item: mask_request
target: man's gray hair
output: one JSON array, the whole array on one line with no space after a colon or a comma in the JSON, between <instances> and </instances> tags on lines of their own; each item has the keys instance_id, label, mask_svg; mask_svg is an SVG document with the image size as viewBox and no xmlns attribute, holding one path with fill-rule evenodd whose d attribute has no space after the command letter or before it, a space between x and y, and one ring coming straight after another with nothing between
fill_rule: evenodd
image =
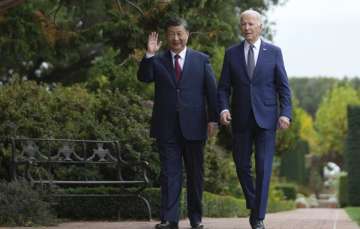
<instances>
[{"instance_id":1,"label":"man's gray hair","mask_svg":"<svg viewBox=\"0 0 360 229\"><path fill-rule=\"evenodd\" d=\"M263 24L262 20L262 16L259 12L252 9L250 9L243 11L240 15L240 23L241 21L243 16L246 15L250 15L255 16L258 20L259 24L261 25Z\"/></svg>"}]
</instances>

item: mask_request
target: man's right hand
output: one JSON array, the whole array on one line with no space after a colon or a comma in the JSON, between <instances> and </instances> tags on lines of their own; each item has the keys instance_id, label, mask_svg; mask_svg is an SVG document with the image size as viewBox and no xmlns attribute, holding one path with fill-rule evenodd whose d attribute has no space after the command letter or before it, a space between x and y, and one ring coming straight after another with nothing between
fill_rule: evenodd
<instances>
[{"instance_id":1,"label":"man's right hand","mask_svg":"<svg viewBox=\"0 0 360 229\"><path fill-rule=\"evenodd\" d=\"M231 120L231 115L229 111L225 110L226 111L221 112L220 117L220 123L223 125L229 125Z\"/></svg>"},{"instance_id":2,"label":"man's right hand","mask_svg":"<svg viewBox=\"0 0 360 229\"><path fill-rule=\"evenodd\" d=\"M151 32L148 37L147 49L147 53L151 55L155 55L158 50L160 49L162 42L160 41L158 41L158 33L154 32Z\"/></svg>"}]
</instances>

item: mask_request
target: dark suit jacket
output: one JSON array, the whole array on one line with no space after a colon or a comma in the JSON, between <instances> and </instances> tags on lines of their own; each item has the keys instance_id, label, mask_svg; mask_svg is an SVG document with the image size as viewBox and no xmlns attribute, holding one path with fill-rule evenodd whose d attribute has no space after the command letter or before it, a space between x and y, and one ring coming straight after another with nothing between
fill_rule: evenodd
<instances>
[{"instance_id":1,"label":"dark suit jacket","mask_svg":"<svg viewBox=\"0 0 360 229\"><path fill-rule=\"evenodd\" d=\"M262 128L267 129L275 129L279 115L287 117L291 119L291 94L280 48L266 42L262 41L253 77L250 79L247 72L244 51L244 41L241 43L229 48L225 54L222 72L218 88L218 102L219 110L230 109L232 114L232 127L234 132L238 132L247 128L250 113L252 109L257 124ZM229 98L232 94L231 105L231 109L229 105Z\"/></svg>"},{"instance_id":2,"label":"dark suit jacket","mask_svg":"<svg viewBox=\"0 0 360 229\"><path fill-rule=\"evenodd\" d=\"M183 136L188 140L202 140L207 138L207 122L218 122L218 112L216 108L216 80L207 56L200 52L187 48L184 66L183 67L181 80L176 82L174 69L170 51L168 51L150 58L142 58L138 72L138 80L145 82L155 82L155 93L150 135L160 140L167 140L173 133L174 129L180 127Z\"/></svg>"}]
</instances>

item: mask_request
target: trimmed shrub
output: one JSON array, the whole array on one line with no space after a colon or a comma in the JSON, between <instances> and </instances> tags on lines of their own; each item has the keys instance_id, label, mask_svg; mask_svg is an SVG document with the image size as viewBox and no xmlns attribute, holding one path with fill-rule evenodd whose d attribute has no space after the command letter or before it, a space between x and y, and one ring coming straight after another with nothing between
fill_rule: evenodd
<instances>
[{"instance_id":1,"label":"trimmed shrub","mask_svg":"<svg viewBox=\"0 0 360 229\"><path fill-rule=\"evenodd\" d=\"M206 192L204 192L203 201L203 212L204 216L209 217L235 217L246 216L248 215L248 211L246 208L245 200L244 199L240 199L230 196L222 196Z\"/></svg>"},{"instance_id":2,"label":"trimmed shrub","mask_svg":"<svg viewBox=\"0 0 360 229\"><path fill-rule=\"evenodd\" d=\"M0 183L0 225L13 226L25 226L48 225L53 225L56 223L56 219L50 210L50 205L46 202L42 200L40 193L30 187L29 183L22 181L16 182L9 182L11 183L3 182Z\"/></svg>"},{"instance_id":3,"label":"trimmed shrub","mask_svg":"<svg viewBox=\"0 0 360 229\"><path fill-rule=\"evenodd\" d=\"M295 209L295 202L293 201L279 200L281 201L273 201L269 200L267 211L269 213L273 213L282 211L286 211L290 210Z\"/></svg>"},{"instance_id":4,"label":"trimmed shrub","mask_svg":"<svg viewBox=\"0 0 360 229\"><path fill-rule=\"evenodd\" d=\"M83 196L85 197L57 197L55 200L57 204L55 208L59 218L96 220L103 219L144 219L148 217L146 207L142 201L135 197L89 197ZM61 190L62 193L69 194L117 194L121 193L119 188L111 187L103 187L89 188L83 187L85 188L69 188ZM155 218L159 217L159 204L160 194L158 189L146 189L144 195L149 201L152 208L152 213Z\"/></svg>"},{"instance_id":5,"label":"trimmed shrub","mask_svg":"<svg viewBox=\"0 0 360 229\"><path fill-rule=\"evenodd\" d=\"M279 183L281 184L276 184L274 188L282 192L286 200L294 200L296 199L297 191L297 186L295 184L287 183Z\"/></svg>"},{"instance_id":6,"label":"trimmed shrub","mask_svg":"<svg viewBox=\"0 0 360 229\"><path fill-rule=\"evenodd\" d=\"M56 210L60 218L79 219L122 219L147 219L147 213L143 202L136 198L100 197L62 197L57 200ZM246 208L245 200L236 198L231 196L222 196L206 192L204 192L203 199L203 215L206 217L237 217L248 216L249 212ZM152 216L155 218L159 218L160 203L160 193L159 189L153 188L149 188L144 191L144 196L149 200L152 210ZM90 193L102 193L112 194L119 193L119 189L111 187L100 187L98 188L82 188L66 189L62 191L69 194ZM277 198L270 198L269 203L268 212L275 212L293 209L295 206L293 201L288 201L280 200ZM180 201L180 213L182 218L187 217L186 202L186 191L183 190Z\"/></svg>"},{"instance_id":7,"label":"trimmed shrub","mask_svg":"<svg viewBox=\"0 0 360 229\"><path fill-rule=\"evenodd\" d=\"M348 106L348 132L346 149L345 158L347 168L348 176L348 202L349 206L360 206L360 166L359 168L360 162L360 145L359 141L360 137L360 106Z\"/></svg>"},{"instance_id":8,"label":"trimmed shrub","mask_svg":"<svg viewBox=\"0 0 360 229\"><path fill-rule=\"evenodd\" d=\"M339 177L337 178L339 179L338 186L338 197L339 203L341 207L344 207L348 205L348 178L347 173L341 173Z\"/></svg>"},{"instance_id":9,"label":"trimmed shrub","mask_svg":"<svg viewBox=\"0 0 360 229\"><path fill-rule=\"evenodd\" d=\"M305 159L305 155L309 152L309 148L308 143L302 140L298 140L294 146L292 151L286 152L282 155L281 162L280 172L280 176L285 177L290 181L293 181L299 184L304 184L306 181Z\"/></svg>"}]
</instances>

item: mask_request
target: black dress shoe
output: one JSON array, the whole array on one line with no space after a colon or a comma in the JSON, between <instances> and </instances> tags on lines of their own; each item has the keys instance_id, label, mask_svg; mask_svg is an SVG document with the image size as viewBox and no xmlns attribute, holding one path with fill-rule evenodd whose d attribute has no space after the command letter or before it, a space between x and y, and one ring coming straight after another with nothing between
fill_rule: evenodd
<instances>
[{"instance_id":1,"label":"black dress shoe","mask_svg":"<svg viewBox=\"0 0 360 229\"><path fill-rule=\"evenodd\" d=\"M172 222L162 222L160 223L155 225L155 229L178 229L178 223Z\"/></svg>"},{"instance_id":2,"label":"black dress shoe","mask_svg":"<svg viewBox=\"0 0 360 229\"><path fill-rule=\"evenodd\" d=\"M203 224L202 223L198 223L194 225L193 224L191 228L194 229L204 229L205 228Z\"/></svg>"},{"instance_id":3,"label":"black dress shoe","mask_svg":"<svg viewBox=\"0 0 360 229\"><path fill-rule=\"evenodd\" d=\"M262 220L254 220L252 224L251 223L252 229L265 229L265 228L264 224Z\"/></svg>"}]
</instances>

